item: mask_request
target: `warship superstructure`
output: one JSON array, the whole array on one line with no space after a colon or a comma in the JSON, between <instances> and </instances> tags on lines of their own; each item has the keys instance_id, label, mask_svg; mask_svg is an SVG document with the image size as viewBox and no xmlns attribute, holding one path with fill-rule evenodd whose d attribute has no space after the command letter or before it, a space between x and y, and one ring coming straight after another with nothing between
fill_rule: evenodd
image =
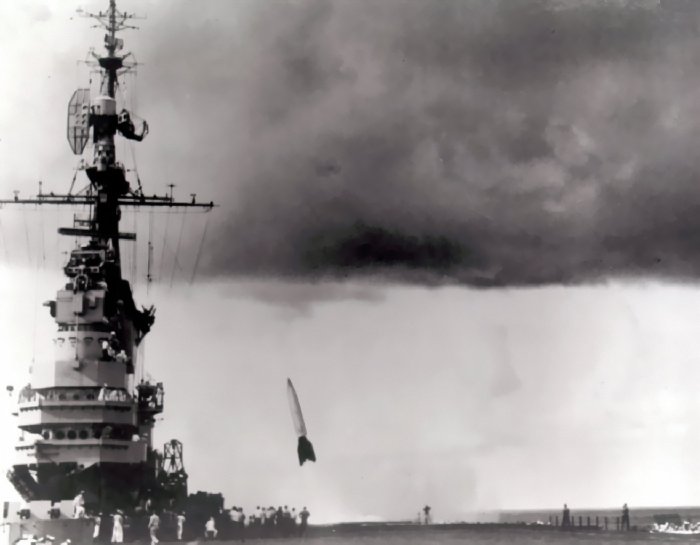
<instances>
[{"instance_id":1,"label":"warship superstructure","mask_svg":"<svg viewBox=\"0 0 700 545\"><path fill-rule=\"evenodd\" d=\"M105 28L104 54L91 53L101 79L99 92L79 88L69 101L67 135L71 149L77 156L92 147L92 157L82 161L88 184L79 191L72 185L67 194L41 193L30 199L15 198L1 201L0 205L13 204L80 206L90 209L88 217L75 217L73 226L59 228L59 233L81 241L71 252L63 271L67 279L54 298L44 304L57 325L53 340L55 357L48 361L37 361L32 364L29 383L18 391L17 424L21 434L8 477L25 502L17 504L4 503L0 528L3 542L13 543L24 535L51 536L56 540L92 541L96 516L106 517L118 509L134 516L145 515L152 508L180 510L187 496L187 477L182 462L182 446L176 439L167 443L161 453L153 447L152 438L155 417L164 410L164 385L136 379L138 347L154 323L155 309L136 306L129 281L122 276L120 241L134 241L137 233L119 232L121 210L126 207L212 208L213 203L198 203L195 196L185 202L177 202L171 194L146 196L139 182L128 181L126 168L117 160L115 142L118 137L140 142L148 132L147 122L134 123L135 116L116 101L121 75L132 67L129 53L122 53L124 42L116 33L127 28L134 15L119 11L112 0L106 12L84 13Z\"/></svg>"}]
</instances>

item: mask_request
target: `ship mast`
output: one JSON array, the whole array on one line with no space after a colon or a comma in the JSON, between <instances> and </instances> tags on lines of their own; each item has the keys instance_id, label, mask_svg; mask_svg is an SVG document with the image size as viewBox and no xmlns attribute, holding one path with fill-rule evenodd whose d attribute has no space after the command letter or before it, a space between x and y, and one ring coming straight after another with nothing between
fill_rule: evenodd
<instances>
[{"instance_id":1,"label":"ship mast","mask_svg":"<svg viewBox=\"0 0 700 545\"><path fill-rule=\"evenodd\" d=\"M126 179L124 166L116 161L115 136L119 133L127 139L141 141L148 132L148 126L144 121L140 133L136 131L130 112L124 109L117 113L116 94L120 74L133 68L125 62L132 54L119 54L123 47L123 40L116 35L122 30L138 28L127 23L137 17L133 14L119 11L116 6L116 0L110 0L108 11L95 13L81 12L83 16L92 18L107 31L104 38L105 55L92 54L102 71L101 95L91 99L89 89L78 89L70 100L68 115L68 139L75 155L82 155L88 140L91 127L94 150L92 163L84 168L91 185L84 191L73 193L73 185L67 194L42 193L41 184L37 195L30 198L20 198L17 190L13 199L0 199L0 204L47 204L72 206L93 205L90 221L78 223L83 227L60 228L59 233L64 235L89 237L95 244L110 247L116 257L113 271L117 279L121 278L119 239L135 240L135 233L119 233L119 223L122 207L141 207L196 208L211 210L214 206L213 202L206 203L198 202L193 193L191 201L177 201L171 194L145 196L139 180L137 189L132 188Z\"/></svg>"}]
</instances>

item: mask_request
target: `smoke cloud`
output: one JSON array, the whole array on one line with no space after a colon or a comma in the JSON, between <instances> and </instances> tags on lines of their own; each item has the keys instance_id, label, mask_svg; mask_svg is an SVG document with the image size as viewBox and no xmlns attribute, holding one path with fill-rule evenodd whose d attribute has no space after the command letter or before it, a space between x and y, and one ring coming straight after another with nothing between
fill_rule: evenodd
<instances>
[{"instance_id":1,"label":"smoke cloud","mask_svg":"<svg viewBox=\"0 0 700 545\"><path fill-rule=\"evenodd\" d=\"M700 274L700 165L696 148L700 131L700 38L700 6L690 1L597 1L339 0L267 1L171 7L148 54L148 70L160 85L168 85L160 113L176 111L198 145L174 163L177 170L197 166L204 193L213 192L222 206L210 233L206 274L290 277L310 279L373 276L419 283L449 282L486 286L589 282L624 276L694 279ZM179 23L175 45L171 33L175 18Z\"/></svg>"}]
</instances>

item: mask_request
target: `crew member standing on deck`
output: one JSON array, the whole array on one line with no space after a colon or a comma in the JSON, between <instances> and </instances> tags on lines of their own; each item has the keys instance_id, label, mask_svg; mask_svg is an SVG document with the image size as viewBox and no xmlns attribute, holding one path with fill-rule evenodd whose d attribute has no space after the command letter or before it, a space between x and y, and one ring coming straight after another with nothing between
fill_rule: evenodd
<instances>
[{"instance_id":1,"label":"crew member standing on deck","mask_svg":"<svg viewBox=\"0 0 700 545\"><path fill-rule=\"evenodd\" d=\"M205 525L205 539L210 540L216 539L218 532L215 526L215 521L213 516L210 516L208 520Z\"/></svg>"},{"instance_id":2,"label":"crew member standing on deck","mask_svg":"<svg viewBox=\"0 0 700 545\"><path fill-rule=\"evenodd\" d=\"M157 535L160 523L160 519L154 510L151 515L148 523L148 527L151 541L151 545L156 545L159 541Z\"/></svg>"},{"instance_id":3,"label":"crew member standing on deck","mask_svg":"<svg viewBox=\"0 0 700 545\"><path fill-rule=\"evenodd\" d=\"M564 504L561 527L569 527L571 524L570 516L570 512L568 507L567 504Z\"/></svg>"},{"instance_id":4,"label":"crew member standing on deck","mask_svg":"<svg viewBox=\"0 0 700 545\"><path fill-rule=\"evenodd\" d=\"M285 505L282 514L282 535L286 537L291 534L291 515L287 505Z\"/></svg>"},{"instance_id":5,"label":"crew member standing on deck","mask_svg":"<svg viewBox=\"0 0 700 545\"><path fill-rule=\"evenodd\" d=\"M239 536L241 541L245 541L245 526L246 516L244 512L242 507L238 507L239 519L239 532L240 532Z\"/></svg>"},{"instance_id":6,"label":"crew member standing on deck","mask_svg":"<svg viewBox=\"0 0 700 545\"><path fill-rule=\"evenodd\" d=\"M115 514L113 516L113 527L112 532L111 543L123 543L123 524L124 520L122 510L117 509Z\"/></svg>"},{"instance_id":7,"label":"crew member standing on deck","mask_svg":"<svg viewBox=\"0 0 700 545\"><path fill-rule=\"evenodd\" d=\"M74 518L83 518L85 515L85 506L84 491L81 490L78 495L74 498L73 503L73 514Z\"/></svg>"},{"instance_id":8,"label":"crew member standing on deck","mask_svg":"<svg viewBox=\"0 0 700 545\"><path fill-rule=\"evenodd\" d=\"M267 533L271 535L274 531L276 512L275 508L273 506L269 506L267 510L266 517L266 525L268 529Z\"/></svg>"},{"instance_id":9,"label":"crew member standing on deck","mask_svg":"<svg viewBox=\"0 0 700 545\"><path fill-rule=\"evenodd\" d=\"M310 515L309 511L307 509L305 505L299 515L300 518L299 536L303 536L305 534L307 526L307 522Z\"/></svg>"},{"instance_id":10,"label":"crew member standing on deck","mask_svg":"<svg viewBox=\"0 0 700 545\"><path fill-rule=\"evenodd\" d=\"M629 511L627 504L625 503L622 508L621 527L620 529L629 531L630 528Z\"/></svg>"},{"instance_id":11,"label":"crew member standing on deck","mask_svg":"<svg viewBox=\"0 0 700 545\"><path fill-rule=\"evenodd\" d=\"M179 542L183 539L184 525L186 518L183 511L177 516L177 538Z\"/></svg>"},{"instance_id":12,"label":"crew member standing on deck","mask_svg":"<svg viewBox=\"0 0 700 545\"><path fill-rule=\"evenodd\" d=\"M259 518L259 525L261 529L266 527L267 522L266 520L267 516L267 512L265 508L263 507L258 507L257 512L257 514Z\"/></svg>"},{"instance_id":13,"label":"crew member standing on deck","mask_svg":"<svg viewBox=\"0 0 700 545\"><path fill-rule=\"evenodd\" d=\"M102 518L102 514L101 512L99 513L94 518L93 539L93 540L97 540L99 537Z\"/></svg>"}]
</instances>

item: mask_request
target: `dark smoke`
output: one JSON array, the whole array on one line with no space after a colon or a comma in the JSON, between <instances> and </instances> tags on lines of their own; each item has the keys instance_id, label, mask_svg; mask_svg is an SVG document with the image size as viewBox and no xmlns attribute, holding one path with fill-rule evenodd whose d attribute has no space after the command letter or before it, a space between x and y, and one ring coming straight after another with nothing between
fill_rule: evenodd
<instances>
[{"instance_id":1,"label":"dark smoke","mask_svg":"<svg viewBox=\"0 0 700 545\"><path fill-rule=\"evenodd\" d=\"M163 29L149 60L160 82L167 84L168 108L180 113L191 134L195 126L198 145L181 160L183 169L197 165L204 193L218 192L221 205L205 268L209 275L254 275L308 278L340 278L366 274L419 282L456 282L477 285L515 285L586 282L628 276L692 279L700 274L700 173L696 148L700 134L700 39L700 6L692 1L334 0L207 3L209 10L178 13L177 45ZM167 58L185 58L187 71L167 68Z\"/></svg>"}]
</instances>

